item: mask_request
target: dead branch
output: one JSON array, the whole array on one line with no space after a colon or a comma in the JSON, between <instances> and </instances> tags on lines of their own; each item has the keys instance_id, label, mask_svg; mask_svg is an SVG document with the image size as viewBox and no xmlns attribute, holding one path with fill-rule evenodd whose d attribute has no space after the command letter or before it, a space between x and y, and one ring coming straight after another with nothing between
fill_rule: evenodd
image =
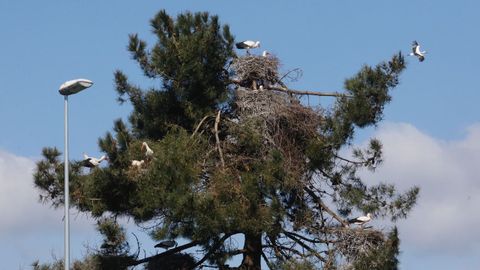
<instances>
[{"instance_id":1,"label":"dead branch","mask_svg":"<svg viewBox=\"0 0 480 270\"><path fill-rule=\"evenodd\" d=\"M304 95L326 96L339 97L352 97L351 95L342 93L334 92L320 92L305 90L297 90L280 87L270 85L263 88L266 90L271 90L284 92L289 94Z\"/></svg>"},{"instance_id":2,"label":"dead branch","mask_svg":"<svg viewBox=\"0 0 480 270\"><path fill-rule=\"evenodd\" d=\"M223 153L220 145L220 141L218 133L218 126L220 121L220 117L221 111L219 110L216 117L215 122L214 128L215 130L215 136L218 150L222 165L223 168L225 168L225 162L223 157Z\"/></svg>"}]
</instances>

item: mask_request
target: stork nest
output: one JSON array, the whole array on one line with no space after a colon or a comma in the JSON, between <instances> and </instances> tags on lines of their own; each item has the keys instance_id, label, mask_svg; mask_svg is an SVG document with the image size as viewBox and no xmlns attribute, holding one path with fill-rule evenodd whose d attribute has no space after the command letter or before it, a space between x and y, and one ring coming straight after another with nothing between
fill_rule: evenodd
<instances>
[{"instance_id":1,"label":"stork nest","mask_svg":"<svg viewBox=\"0 0 480 270\"><path fill-rule=\"evenodd\" d=\"M384 235L381 231L366 229L342 229L335 231L336 240L335 247L347 260L351 262L356 260L360 256L378 248L382 247L385 241Z\"/></svg>"},{"instance_id":2,"label":"stork nest","mask_svg":"<svg viewBox=\"0 0 480 270\"><path fill-rule=\"evenodd\" d=\"M268 90L260 91L253 91L240 87L236 90L236 116L238 117L240 125L248 125L254 123L256 131L260 133L263 138L266 152L270 150L272 146L282 152L284 157L289 161L285 163L289 167L286 171L300 174L306 163L304 155L310 141L319 137L318 131L322 123L322 113L311 108L303 106L295 96L291 96L285 93L281 93Z\"/></svg>"},{"instance_id":3,"label":"stork nest","mask_svg":"<svg viewBox=\"0 0 480 270\"><path fill-rule=\"evenodd\" d=\"M276 84L279 80L279 60L276 56L270 55L266 57L253 55L245 55L247 56L242 56L235 59L232 64L232 68L235 74L236 79L239 81L239 85L245 87L250 88L256 90L258 86L262 85L267 86Z\"/></svg>"}]
</instances>

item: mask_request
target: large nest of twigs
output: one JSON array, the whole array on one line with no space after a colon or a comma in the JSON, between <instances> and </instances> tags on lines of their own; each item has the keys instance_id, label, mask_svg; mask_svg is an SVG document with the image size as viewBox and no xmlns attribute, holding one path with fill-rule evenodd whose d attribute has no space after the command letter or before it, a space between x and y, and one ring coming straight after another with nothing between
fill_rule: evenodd
<instances>
[{"instance_id":1,"label":"large nest of twigs","mask_svg":"<svg viewBox=\"0 0 480 270\"><path fill-rule=\"evenodd\" d=\"M343 230L337 230L335 233L337 240L335 244L335 248L349 261L355 261L358 257L371 251L379 248L383 246L385 240L384 236L382 232L376 230L364 229L345 229Z\"/></svg>"},{"instance_id":2,"label":"large nest of twigs","mask_svg":"<svg viewBox=\"0 0 480 270\"><path fill-rule=\"evenodd\" d=\"M260 132L266 146L266 152L270 148L269 145L283 152L284 156L288 158L289 169L301 171L305 164L304 152L310 141L319 136L318 131L322 123L322 116L321 112L302 105L297 97L283 93L269 90L259 91L253 91L240 87L236 90L236 113L240 123L241 124L255 123L256 130Z\"/></svg>"},{"instance_id":3,"label":"large nest of twigs","mask_svg":"<svg viewBox=\"0 0 480 270\"><path fill-rule=\"evenodd\" d=\"M239 81L239 85L245 87L253 89L257 89L257 86L263 85L265 87L269 85L275 85L279 80L279 62L278 58L272 55L267 56L245 55L247 56L242 56L235 59L232 64L232 68L235 74L235 78Z\"/></svg>"}]
</instances>

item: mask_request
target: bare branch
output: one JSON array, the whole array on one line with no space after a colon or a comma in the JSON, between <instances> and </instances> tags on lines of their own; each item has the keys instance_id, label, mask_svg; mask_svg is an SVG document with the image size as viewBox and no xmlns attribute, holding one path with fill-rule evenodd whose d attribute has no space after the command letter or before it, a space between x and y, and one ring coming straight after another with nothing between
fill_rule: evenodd
<instances>
[{"instance_id":1,"label":"bare branch","mask_svg":"<svg viewBox=\"0 0 480 270\"><path fill-rule=\"evenodd\" d=\"M215 131L215 135L217 146L219 152L220 160L221 158L222 167L225 168L225 164L223 156L223 153L220 145L220 141L218 133L218 125L220 121L220 117L221 111L219 110L216 117L215 121L215 125L214 127Z\"/></svg>"},{"instance_id":2,"label":"bare branch","mask_svg":"<svg viewBox=\"0 0 480 270\"><path fill-rule=\"evenodd\" d=\"M289 71L278 80L281 81L286 77L290 79L290 81L297 81L302 74L303 73L301 69L300 68L296 68L294 69ZM295 75L291 76L289 75L292 73L294 73L295 71Z\"/></svg>"},{"instance_id":3,"label":"bare branch","mask_svg":"<svg viewBox=\"0 0 480 270\"><path fill-rule=\"evenodd\" d=\"M332 243L335 241L330 241L318 239L311 239L304 236L300 235L299 234L283 230L285 231L282 232L286 235L290 235L298 238L303 240L314 244L319 243Z\"/></svg>"},{"instance_id":4,"label":"bare branch","mask_svg":"<svg viewBox=\"0 0 480 270\"><path fill-rule=\"evenodd\" d=\"M285 234L287 237L291 239L302 247L309 251L312 254L317 258L323 262L326 262L326 259L322 257L319 253L310 247L306 244L304 243L299 239L292 235L286 234Z\"/></svg>"},{"instance_id":5,"label":"bare branch","mask_svg":"<svg viewBox=\"0 0 480 270\"><path fill-rule=\"evenodd\" d=\"M326 96L339 97L351 97L351 95L335 92L320 92L305 90L297 90L280 87L273 86L269 85L264 89L269 90L279 91L291 94L304 95Z\"/></svg>"}]
</instances>

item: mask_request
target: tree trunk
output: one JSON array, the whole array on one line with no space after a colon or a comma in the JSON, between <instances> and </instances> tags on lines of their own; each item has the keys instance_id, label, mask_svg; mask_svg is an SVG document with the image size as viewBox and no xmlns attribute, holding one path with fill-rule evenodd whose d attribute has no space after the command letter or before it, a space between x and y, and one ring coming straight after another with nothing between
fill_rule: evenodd
<instances>
[{"instance_id":1,"label":"tree trunk","mask_svg":"<svg viewBox=\"0 0 480 270\"><path fill-rule=\"evenodd\" d=\"M245 241L244 248L245 252L243 256L243 259L241 264L240 269L251 270L261 270L261 261L262 245L262 241L261 234L251 234L245 233Z\"/></svg>"}]
</instances>

